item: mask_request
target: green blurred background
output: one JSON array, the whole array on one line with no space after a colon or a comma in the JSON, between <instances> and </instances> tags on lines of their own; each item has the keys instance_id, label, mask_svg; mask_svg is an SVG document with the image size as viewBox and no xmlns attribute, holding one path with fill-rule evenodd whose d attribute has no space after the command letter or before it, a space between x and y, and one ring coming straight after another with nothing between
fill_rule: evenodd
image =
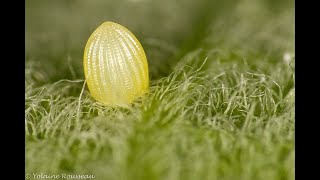
<instances>
[{"instance_id":1,"label":"green blurred background","mask_svg":"<svg viewBox=\"0 0 320 180\"><path fill-rule=\"evenodd\" d=\"M40 71L46 72L46 81L54 81L62 78L83 79L82 61L84 47L89 36L99 25L106 21L113 21L123 25L133 32L142 44L148 57L151 79L157 79L169 74L174 66L186 52L191 51L197 48L211 49L215 48L232 50L238 47L244 48L256 48L252 51L259 52L262 47L265 51L284 50L294 51L293 42L294 5L292 0L262 0L258 1L250 0L201 0L197 1L187 0L174 1L170 0L128 0L108 1L92 0L88 1L82 0L57 1L43 0L28 0L26 4L26 56L27 66L36 64ZM279 14L287 14L279 19ZM260 34L257 39L256 32ZM69 70L71 65L74 70Z\"/></svg>"}]
</instances>

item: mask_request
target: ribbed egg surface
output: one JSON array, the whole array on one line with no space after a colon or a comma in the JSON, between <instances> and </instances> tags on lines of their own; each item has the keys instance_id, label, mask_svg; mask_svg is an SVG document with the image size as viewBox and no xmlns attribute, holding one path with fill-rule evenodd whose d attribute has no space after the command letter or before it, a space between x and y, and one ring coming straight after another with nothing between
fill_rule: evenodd
<instances>
[{"instance_id":1,"label":"ribbed egg surface","mask_svg":"<svg viewBox=\"0 0 320 180\"><path fill-rule=\"evenodd\" d=\"M134 35L126 28L114 22L105 22L96 29L89 38L84 51L84 71L87 84L90 92L96 100L106 105L127 105L133 102L136 98L141 96L149 90L149 84L148 65L145 53L141 45Z\"/></svg>"}]
</instances>

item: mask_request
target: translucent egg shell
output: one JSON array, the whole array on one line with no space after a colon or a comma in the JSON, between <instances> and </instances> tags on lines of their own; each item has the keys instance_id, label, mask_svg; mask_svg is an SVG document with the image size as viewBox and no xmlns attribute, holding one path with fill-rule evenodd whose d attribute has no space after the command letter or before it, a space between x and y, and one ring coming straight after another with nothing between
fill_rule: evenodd
<instances>
[{"instance_id":1,"label":"translucent egg shell","mask_svg":"<svg viewBox=\"0 0 320 180\"><path fill-rule=\"evenodd\" d=\"M92 96L98 101L106 105L127 105L133 102L137 98L148 92L149 86L149 76L147 59L143 48L135 36L126 28L116 23L108 21L99 26L92 34L89 38L85 47L84 54L84 72L87 85Z\"/></svg>"}]
</instances>

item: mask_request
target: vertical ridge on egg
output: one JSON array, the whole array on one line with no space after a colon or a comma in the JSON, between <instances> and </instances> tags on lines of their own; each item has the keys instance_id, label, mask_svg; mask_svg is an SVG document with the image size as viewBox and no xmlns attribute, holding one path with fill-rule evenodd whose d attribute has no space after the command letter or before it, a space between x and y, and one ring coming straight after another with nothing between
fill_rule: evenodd
<instances>
[{"instance_id":1,"label":"vertical ridge on egg","mask_svg":"<svg viewBox=\"0 0 320 180\"><path fill-rule=\"evenodd\" d=\"M127 105L133 102L137 98L141 96L148 91L149 85L149 76L147 59L144 51L140 43L134 35L126 28L114 22L105 22L96 29L89 38L84 51L84 71L87 84L91 95L98 101L106 105Z\"/></svg>"}]
</instances>

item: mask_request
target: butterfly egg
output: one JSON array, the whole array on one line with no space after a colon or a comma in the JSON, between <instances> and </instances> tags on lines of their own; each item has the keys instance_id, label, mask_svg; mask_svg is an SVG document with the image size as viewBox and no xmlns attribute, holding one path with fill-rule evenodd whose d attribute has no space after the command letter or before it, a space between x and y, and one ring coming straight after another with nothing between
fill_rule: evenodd
<instances>
[{"instance_id":1,"label":"butterfly egg","mask_svg":"<svg viewBox=\"0 0 320 180\"><path fill-rule=\"evenodd\" d=\"M108 21L99 26L90 36L85 47L84 54L84 72L88 88L93 98L105 105L114 105L125 106L133 102L137 98L148 92L149 86L149 78L147 58L141 45L135 36L126 28L116 23Z\"/></svg>"}]
</instances>

